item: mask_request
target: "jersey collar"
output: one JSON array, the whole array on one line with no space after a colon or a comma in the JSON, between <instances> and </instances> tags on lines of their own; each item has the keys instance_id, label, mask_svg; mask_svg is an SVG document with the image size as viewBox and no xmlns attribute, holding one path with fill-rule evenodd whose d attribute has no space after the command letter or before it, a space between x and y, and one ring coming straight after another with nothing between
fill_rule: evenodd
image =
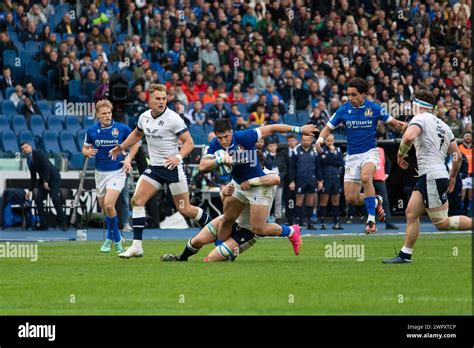
<instances>
[{"instance_id":1,"label":"jersey collar","mask_svg":"<svg viewBox=\"0 0 474 348\"><path fill-rule=\"evenodd\" d=\"M368 99L364 98L363 104L358 107L354 107L350 101L349 102L350 105L352 109L358 109L365 108L366 106L365 104L367 100Z\"/></svg>"},{"instance_id":2,"label":"jersey collar","mask_svg":"<svg viewBox=\"0 0 474 348\"><path fill-rule=\"evenodd\" d=\"M113 119L112 122L110 126L106 127L102 127L100 124L100 122L97 124L99 124L99 128L102 129L109 129L113 127L115 122Z\"/></svg>"},{"instance_id":3,"label":"jersey collar","mask_svg":"<svg viewBox=\"0 0 474 348\"><path fill-rule=\"evenodd\" d=\"M153 115L151 110L150 113L150 114L153 119L156 119L163 115L167 110L168 108L167 105L163 112L158 115L155 117Z\"/></svg>"}]
</instances>

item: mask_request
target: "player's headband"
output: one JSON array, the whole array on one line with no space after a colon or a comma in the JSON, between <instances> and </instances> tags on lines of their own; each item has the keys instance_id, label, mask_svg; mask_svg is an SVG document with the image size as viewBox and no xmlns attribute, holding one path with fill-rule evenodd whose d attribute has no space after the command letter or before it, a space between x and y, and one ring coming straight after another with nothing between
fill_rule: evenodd
<instances>
[{"instance_id":1,"label":"player's headband","mask_svg":"<svg viewBox=\"0 0 474 348\"><path fill-rule=\"evenodd\" d=\"M427 102L419 100L420 99L416 99L412 102L415 104L421 107L426 108L431 108L429 109L433 108L433 105Z\"/></svg>"}]
</instances>

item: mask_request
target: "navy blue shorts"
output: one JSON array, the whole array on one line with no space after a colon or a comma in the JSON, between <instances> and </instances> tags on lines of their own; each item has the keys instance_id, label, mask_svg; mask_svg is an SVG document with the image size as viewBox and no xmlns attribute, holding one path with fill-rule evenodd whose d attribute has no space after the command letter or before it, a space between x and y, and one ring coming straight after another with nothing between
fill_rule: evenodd
<instances>
[{"instance_id":1,"label":"navy blue shorts","mask_svg":"<svg viewBox=\"0 0 474 348\"><path fill-rule=\"evenodd\" d=\"M426 175L423 175L418 178L418 180L414 188L415 191L419 191L422 195L425 208L430 209L439 207L443 205L448 199L448 193L449 179L447 178L430 179L428 180Z\"/></svg>"},{"instance_id":2,"label":"navy blue shorts","mask_svg":"<svg viewBox=\"0 0 474 348\"><path fill-rule=\"evenodd\" d=\"M255 235L249 230L241 226L237 223L233 223L231 238L240 246L246 243L255 237Z\"/></svg>"},{"instance_id":3,"label":"navy blue shorts","mask_svg":"<svg viewBox=\"0 0 474 348\"><path fill-rule=\"evenodd\" d=\"M296 188L295 193L298 194L315 193L316 191L316 180L312 181L307 181L299 183L297 181L296 186Z\"/></svg>"},{"instance_id":4,"label":"navy blue shorts","mask_svg":"<svg viewBox=\"0 0 474 348\"><path fill-rule=\"evenodd\" d=\"M333 195L334 194L338 194L342 192L342 188L341 184L340 175L336 175L338 176L328 177L324 177L323 180L323 187L321 191L321 193Z\"/></svg>"},{"instance_id":5,"label":"navy blue shorts","mask_svg":"<svg viewBox=\"0 0 474 348\"><path fill-rule=\"evenodd\" d=\"M184 172L182 164L179 164L175 169L171 170L168 169L163 166L149 166L142 174L143 177L147 177L144 179L148 181L158 190L160 190L164 184L168 185L173 196L181 193L188 192L188 188L186 176Z\"/></svg>"}]
</instances>

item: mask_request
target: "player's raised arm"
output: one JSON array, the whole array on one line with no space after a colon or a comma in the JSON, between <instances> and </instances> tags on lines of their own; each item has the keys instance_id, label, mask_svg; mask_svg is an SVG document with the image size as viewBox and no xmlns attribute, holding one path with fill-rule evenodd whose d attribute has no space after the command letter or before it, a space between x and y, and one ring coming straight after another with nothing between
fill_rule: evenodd
<instances>
[{"instance_id":1,"label":"player's raised arm","mask_svg":"<svg viewBox=\"0 0 474 348\"><path fill-rule=\"evenodd\" d=\"M313 124L307 125L300 127L283 124L276 124L272 125L263 126L258 128L260 132L262 138L279 133L290 133L290 132L299 134L308 135L314 135L319 131Z\"/></svg>"},{"instance_id":2,"label":"player's raised arm","mask_svg":"<svg viewBox=\"0 0 474 348\"><path fill-rule=\"evenodd\" d=\"M120 153L121 153L126 149L136 144L141 140L144 135L143 131L142 131L137 128L135 128L133 132L129 135L123 143L118 145L111 150L109 151L109 155L113 160L117 160L116 159Z\"/></svg>"},{"instance_id":3,"label":"player's raised arm","mask_svg":"<svg viewBox=\"0 0 474 348\"><path fill-rule=\"evenodd\" d=\"M279 185L281 180L279 175L271 173L260 177L258 177L247 180L241 183L241 188L244 192L245 191L253 187L259 186L263 186L270 187L275 185Z\"/></svg>"},{"instance_id":4,"label":"player's raised arm","mask_svg":"<svg viewBox=\"0 0 474 348\"><path fill-rule=\"evenodd\" d=\"M122 162L123 164L123 170L127 173L131 171L132 170L132 166L131 163L136 154L137 153L141 143L139 142L130 147L130 149L129 153Z\"/></svg>"}]
</instances>

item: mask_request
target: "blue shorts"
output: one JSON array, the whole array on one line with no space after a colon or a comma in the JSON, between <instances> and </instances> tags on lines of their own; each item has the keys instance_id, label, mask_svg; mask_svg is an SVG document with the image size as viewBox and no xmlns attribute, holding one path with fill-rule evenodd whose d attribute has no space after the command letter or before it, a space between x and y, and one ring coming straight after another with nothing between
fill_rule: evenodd
<instances>
[{"instance_id":1,"label":"blue shorts","mask_svg":"<svg viewBox=\"0 0 474 348\"><path fill-rule=\"evenodd\" d=\"M414 188L415 191L420 191L423 198L423 201L425 208L430 209L439 207L443 205L448 199L448 193L449 179L445 178L427 179L427 175L423 175L419 177L417 182Z\"/></svg>"},{"instance_id":2,"label":"blue shorts","mask_svg":"<svg viewBox=\"0 0 474 348\"><path fill-rule=\"evenodd\" d=\"M240 246L246 243L255 237L255 235L249 230L243 227L236 223L233 224L231 238Z\"/></svg>"},{"instance_id":3,"label":"blue shorts","mask_svg":"<svg viewBox=\"0 0 474 348\"><path fill-rule=\"evenodd\" d=\"M329 177L324 177L323 180L323 187L321 191L321 193L326 194L331 194L329 195L337 194L341 193L342 189L340 178L340 174L335 176Z\"/></svg>"},{"instance_id":4,"label":"blue shorts","mask_svg":"<svg viewBox=\"0 0 474 348\"><path fill-rule=\"evenodd\" d=\"M315 193L316 191L316 180L311 180L313 181L306 181L298 183L297 181L296 186L295 193L298 194Z\"/></svg>"}]
</instances>

